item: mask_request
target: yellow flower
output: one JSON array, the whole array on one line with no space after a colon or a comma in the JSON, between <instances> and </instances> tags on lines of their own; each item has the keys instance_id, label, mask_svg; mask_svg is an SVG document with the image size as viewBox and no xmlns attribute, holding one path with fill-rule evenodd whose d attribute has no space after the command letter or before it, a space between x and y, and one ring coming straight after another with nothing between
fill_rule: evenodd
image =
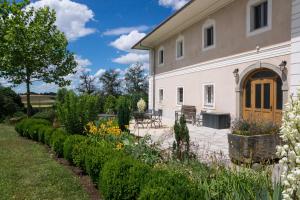
<instances>
[{"instance_id":1,"label":"yellow flower","mask_svg":"<svg viewBox=\"0 0 300 200\"><path fill-rule=\"evenodd\" d=\"M116 146L117 151L118 150L122 150L124 148L124 144L119 142Z\"/></svg>"}]
</instances>

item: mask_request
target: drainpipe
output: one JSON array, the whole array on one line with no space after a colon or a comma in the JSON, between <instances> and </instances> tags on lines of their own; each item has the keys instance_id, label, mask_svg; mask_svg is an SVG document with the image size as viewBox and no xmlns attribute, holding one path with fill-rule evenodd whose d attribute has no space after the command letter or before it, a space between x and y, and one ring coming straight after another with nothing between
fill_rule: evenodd
<instances>
[{"instance_id":1,"label":"drainpipe","mask_svg":"<svg viewBox=\"0 0 300 200\"><path fill-rule=\"evenodd\" d=\"M156 106L155 103L155 76L156 72L155 69L156 69L155 65L156 61L155 56L155 51L153 47L145 46L141 44L143 43L139 43L139 46L145 49L146 50L150 50L149 54L150 60L150 74L152 77L152 108L154 111Z\"/></svg>"}]
</instances>

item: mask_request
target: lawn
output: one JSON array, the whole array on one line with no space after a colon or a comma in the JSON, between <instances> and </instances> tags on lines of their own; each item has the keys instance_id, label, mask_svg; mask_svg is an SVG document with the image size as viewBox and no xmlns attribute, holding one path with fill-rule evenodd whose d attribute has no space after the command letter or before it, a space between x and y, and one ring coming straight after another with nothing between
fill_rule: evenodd
<instances>
[{"instance_id":1,"label":"lawn","mask_svg":"<svg viewBox=\"0 0 300 200\"><path fill-rule=\"evenodd\" d=\"M48 150L43 146L35 142L19 137L13 127L1 124L0 125L0 199L6 200L13 199L57 199L55 200L64 199L68 199L73 200L78 199L82 200L89 199L88 195L79 183L79 178L75 177L71 171L59 164L53 159L53 155L49 154Z\"/></svg>"}]
</instances>

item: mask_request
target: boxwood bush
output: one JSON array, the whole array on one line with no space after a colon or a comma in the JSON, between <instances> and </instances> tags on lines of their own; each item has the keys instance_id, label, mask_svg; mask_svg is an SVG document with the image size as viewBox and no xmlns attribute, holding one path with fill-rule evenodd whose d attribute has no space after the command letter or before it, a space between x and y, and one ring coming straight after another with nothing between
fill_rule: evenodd
<instances>
[{"instance_id":1,"label":"boxwood bush","mask_svg":"<svg viewBox=\"0 0 300 200\"><path fill-rule=\"evenodd\" d=\"M141 189L145 183L147 179L147 175L150 170L149 166L128 156L124 156L120 158L113 159L105 164L100 174L99 184L99 188L100 188L105 199L117 200L122 199L126 200L137 199Z\"/></svg>"},{"instance_id":2,"label":"boxwood bush","mask_svg":"<svg viewBox=\"0 0 300 200\"><path fill-rule=\"evenodd\" d=\"M49 147L51 144L51 137L53 133L55 130L54 128L50 127L49 127L45 129L44 132L44 143L48 145Z\"/></svg>"},{"instance_id":3,"label":"boxwood bush","mask_svg":"<svg viewBox=\"0 0 300 200\"><path fill-rule=\"evenodd\" d=\"M34 134L32 132L34 129L33 130L32 126L37 125L44 125L49 126L52 124L49 121L41 119L33 119L27 118L16 124L15 130L22 136L26 137L31 138L30 132L33 136Z\"/></svg>"},{"instance_id":4,"label":"boxwood bush","mask_svg":"<svg viewBox=\"0 0 300 200\"><path fill-rule=\"evenodd\" d=\"M86 137L81 135L72 135L70 136L65 140L64 145L63 152L64 158L68 160L69 162L73 163L73 161L72 152L75 145L80 143L84 141L85 139L86 141Z\"/></svg>"},{"instance_id":5,"label":"boxwood bush","mask_svg":"<svg viewBox=\"0 0 300 200\"><path fill-rule=\"evenodd\" d=\"M56 129L58 130L55 130L51 136L51 147L53 151L55 151L58 157L62 157L63 155L63 153L64 143L68 136L68 134L64 131L60 129Z\"/></svg>"},{"instance_id":6,"label":"boxwood bush","mask_svg":"<svg viewBox=\"0 0 300 200\"><path fill-rule=\"evenodd\" d=\"M99 177L99 175L105 163L109 160L113 158L122 157L123 154L122 151L117 151L110 143L103 141L94 146L89 146L86 153L85 160L85 167L87 172L90 176L92 179L94 183L98 183Z\"/></svg>"},{"instance_id":7,"label":"boxwood bush","mask_svg":"<svg viewBox=\"0 0 300 200\"><path fill-rule=\"evenodd\" d=\"M154 170L148 178L148 182L140 193L139 200L154 200L158 199L171 200L197 199L206 199L200 189L197 189L195 184L194 184L185 176L171 170Z\"/></svg>"}]
</instances>

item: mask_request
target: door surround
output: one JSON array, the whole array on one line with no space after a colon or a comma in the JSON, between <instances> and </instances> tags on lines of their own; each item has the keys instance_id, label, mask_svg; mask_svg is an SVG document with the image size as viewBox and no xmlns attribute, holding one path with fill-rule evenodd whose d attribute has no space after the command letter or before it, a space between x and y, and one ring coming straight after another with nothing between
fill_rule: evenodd
<instances>
[{"instance_id":1,"label":"door surround","mask_svg":"<svg viewBox=\"0 0 300 200\"><path fill-rule=\"evenodd\" d=\"M285 71L281 71L279 67L275 65L267 63L258 62L254 64L249 66L242 71L239 75L239 79L236 86L236 118L238 119L242 117L243 115L243 109L242 105L243 97L243 86L245 81L251 73L258 70L263 68L271 70L274 72L281 78L282 82L282 86L283 104L287 103L288 97L288 89L287 72Z\"/></svg>"}]
</instances>

